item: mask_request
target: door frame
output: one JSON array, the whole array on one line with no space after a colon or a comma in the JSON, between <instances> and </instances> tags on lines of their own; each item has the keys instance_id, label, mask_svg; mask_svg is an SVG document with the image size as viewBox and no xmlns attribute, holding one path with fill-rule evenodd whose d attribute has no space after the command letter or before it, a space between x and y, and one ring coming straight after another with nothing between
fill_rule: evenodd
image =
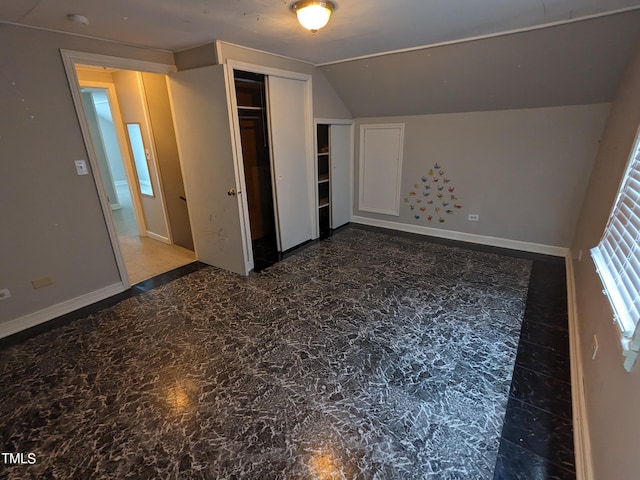
<instances>
[{"instance_id":1,"label":"door frame","mask_svg":"<svg viewBox=\"0 0 640 480\"><path fill-rule=\"evenodd\" d=\"M118 239L117 233L101 175L95 148L90 132L89 125L83 106L79 81L76 71L76 65L88 65L163 74L167 75L176 71L175 65L138 60L70 50L60 49L61 57L68 81L73 102L80 127L93 177L117 266L122 283L123 289L128 289L131 285Z\"/></svg>"},{"instance_id":2,"label":"door frame","mask_svg":"<svg viewBox=\"0 0 640 480\"><path fill-rule=\"evenodd\" d=\"M315 133L314 135L312 84L312 76L308 74L290 71L248 63L231 59L225 59L224 63L227 67L228 80L227 84L230 91L230 111L232 118L232 129L238 162L238 185L241 185L242 191L246 192L244 173L244 160L242 156L242 148L239 125L237 102L233 71L237 70L278 77L301 81L305 82L305 106L306 114L305 137L307 148L306 156L307 166L307 191L309 199L309 215L312 220L312 239L318 238L317 219L317 211L314 207L315 190L314 143ZM243 202L243 215L245 242L251 246L251 234L247 202ZM273 160L272 158L272 187L275 187ZM248 250L253 267L253 255L251 249ZM274 202L278 201L274 190ZM278 215L275 203L274 214ZM280 238L279 227L276 235ZM280 225L277 217L276 224Z\"/></svg>"},{"instance_id":3,"label":"door frame","mask_svg":"<svg viewBox=\"0 0 640 480\"><path fill-rule=\"evenodd\" d=\"M126 135L124 131L124 123L121 116L117 98L117 94L114 85L110 83L91 80L80 82L80 88L96 88L106 90L119 148L128 183L128 187L132 201L133 208L139 235L146 236L146 226L144 218L143 210L139 195L139 191L136 187L137 177L134 170L133 163L127 143Z\"/></svg>"}]
</instances>

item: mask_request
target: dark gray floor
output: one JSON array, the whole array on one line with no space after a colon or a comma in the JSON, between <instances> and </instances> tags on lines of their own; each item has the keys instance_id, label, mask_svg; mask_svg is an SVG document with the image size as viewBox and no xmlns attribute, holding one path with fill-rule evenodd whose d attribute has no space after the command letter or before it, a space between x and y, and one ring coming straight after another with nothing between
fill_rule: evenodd
<instances>
[{"instance_id":1,"label":"dark gray floor","mask_svg":"<svg viewBox=\"0 0 640 480\"><path fill-rule=\"evenodd\" d=\"M525 313L510 393L494 480L544 480L548 479L575 480L575 466L573 446L572 416L565 269L564 263L549 261L534 261Z\"/></svg>"},{"instance_id":2,"label":"dark gray floor","mask_svg":"<svg viewBox=\"0 0 640 480\"><path fill-rule=\"evenodd\" d=\"M567 315L559 264L536 257L527 298L532 261L357 229L346 229L328 240L316 244L248 280L201 265L189 267L190 275L172 274L139 286L117 305L87 315L87 310L57 321L59 327L28 339L29 334L2 342L0 386L1 446L3 452L37 452L37 465L0 466L1 478L379 478L487 479L494 478L571 478L572 463L567 460L572 442L559 415L567 414L568 384L558 391L548 379L565 374L564 353L548 348L550 337L560 349L565 334L555 322L547 328L527 327L537 307L541 326L550 317L544 308L555 305ZM526 301L527 306L520 347L516 349ZM537 290L535 278L543 278L547 287ZM540 366L555 360L561 369Z\"/></svg>"}]
</instances>

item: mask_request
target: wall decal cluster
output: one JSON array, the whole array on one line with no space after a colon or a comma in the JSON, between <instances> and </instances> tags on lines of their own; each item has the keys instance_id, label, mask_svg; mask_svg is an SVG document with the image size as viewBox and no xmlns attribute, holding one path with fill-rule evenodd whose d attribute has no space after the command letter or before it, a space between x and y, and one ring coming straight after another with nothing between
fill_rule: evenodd
<instances>
[{"instance_id":1,"label":"wall decal cluster","mask_svg":"<svg viewBox=\"0 0 640 480\"><path fill-rule=\"evenodd\" d=\"M447 215L452 215L455 211L463 208L459 201L457 196L456 187L451 184L451 179L446 176L445 172L439 164L435 163L431 169L424 175L420 179L418 183L413 184L413 188L404 199L404 203L409 206L410 211L412 211L415 220L425 219L429 222L445 223Z\"/></svg>"}]
</instances>

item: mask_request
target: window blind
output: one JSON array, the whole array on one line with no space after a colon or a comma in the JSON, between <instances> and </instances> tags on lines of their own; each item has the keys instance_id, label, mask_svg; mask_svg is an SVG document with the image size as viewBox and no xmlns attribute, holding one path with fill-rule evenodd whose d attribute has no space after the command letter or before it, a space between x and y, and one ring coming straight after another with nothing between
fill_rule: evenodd
<instances>
[{"instance_id":1,"label":"window blind","mask_svg":"<svg viewBox=\"0 0 640 480\"><path fill-rule=\"evenodd\" d=\"M617 198L601 241L591 252L606 293L613 308L616 320L629 349L635 351L640 350L640 334L637 334L640 315L640 150L640 136L633 151Z\"/></svg>"}]
</instances>

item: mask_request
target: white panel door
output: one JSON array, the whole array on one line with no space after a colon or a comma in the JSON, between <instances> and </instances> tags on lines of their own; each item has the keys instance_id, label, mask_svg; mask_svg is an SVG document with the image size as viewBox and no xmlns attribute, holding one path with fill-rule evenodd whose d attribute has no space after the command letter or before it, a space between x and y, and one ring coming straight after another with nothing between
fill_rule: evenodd
<instances>
[{"instance_id":1,"label":"white panel door","mask_svg":"<svg viewBox=\"0 0 640 480\"><path fill-rule=\"evenodd\" d=\"M243 215L245 215L244 194L240 193L238 169L230 123L226 66L217 65L171 74L169 82L176 134L196 255L199 261L244 275L248 274L251 267L251 258L244 229Z\"/></svg>"},{"instance_id":2,"label":"white panel door","mask_svg":"<svg viewBox=\"0 0 640 480\"><path fill-rule=\"evenodd\" d=\"M360 134L360 148L359 169L360 173L359 186L359 210L398 216L399 212L401 180L404 124L394 124L372 125L361 125Z\"/></svg>"},{"instance_id":3,"label":"white panel door","mask_svg":"<svg viewBox=\"0 0 640 480\"><path fill-rule=\"evenodd\" d=\"M279 230L279 250L285 251L311 239L313 235L313 225L316 219L311 215L310 185L309 156L311 152L310 147L309 124L310 120L306 105L306 82L299 80L268 76L268 92L272 159L274 172L277 219Z\"/></svg>"},{"instance_id":4,"label":"white panel door","mask_svg":"<svg viewBox=\"0 0 640 480\"><path fill-rule=\"evenodd\" d=\"M352 127L349 125L334 125L330 125L329 136L330 140L331 172L331 192L332 226L333 230L351 221L351 145Z\"/></svg>"}]
</instances>

